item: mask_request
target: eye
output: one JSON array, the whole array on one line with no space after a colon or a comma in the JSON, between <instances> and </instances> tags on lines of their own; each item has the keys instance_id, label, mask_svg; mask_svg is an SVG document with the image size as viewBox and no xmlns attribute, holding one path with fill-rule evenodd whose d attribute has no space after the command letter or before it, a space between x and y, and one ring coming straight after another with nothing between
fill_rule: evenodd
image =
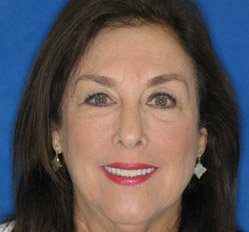
<instances>
[{"instance_id":1,"label":"eye","mask_svg":"<svg viewBox=\"0 0 249 232\"><path fill-rule=\"evenodd\" d=\"M152 94L149 98L149 102L152 102L152 104L150 103L147 105L152 105L156 107L156 108L165 109L170 108L174 108L176 104L176 98L165 92L157 92L159 93Z\"/></svg>"},{"instance_id":2,"label":"eye","mask_svg":"<svg viewBox=\"0 0 249 232\"><path fill-rule=\"evenodd\" d=\"M108 102L110 101L110 99L107 94L100 92L99 93L95 93L90 95L86 98L85 103L92 106L103 107L105 107L113 103Z\"/></svg>"}]
</instances>

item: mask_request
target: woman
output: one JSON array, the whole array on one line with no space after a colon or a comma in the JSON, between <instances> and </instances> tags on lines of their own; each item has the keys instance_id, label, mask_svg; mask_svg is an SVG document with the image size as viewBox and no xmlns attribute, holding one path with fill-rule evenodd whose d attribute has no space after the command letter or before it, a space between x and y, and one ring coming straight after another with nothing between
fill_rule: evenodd
<instances>
[{"instance_id":1,"label":"woman","mask_svg":"<svg viewBox=\"0 0 249 232\"><path fill-rule=\"evenodd\" d=\"M239 150L239 133L236 102L232 88L228 79L214 52L204 23L196 5L190 1L178 0L126 0L87 0L85 1L71 1L60 16L51 31L36 61L25 91L16 125L14 145L16 187L16 213L13 224L14 231L173 231L229 232L236 231L234 208Z\"/></svg>"}]
</instances>

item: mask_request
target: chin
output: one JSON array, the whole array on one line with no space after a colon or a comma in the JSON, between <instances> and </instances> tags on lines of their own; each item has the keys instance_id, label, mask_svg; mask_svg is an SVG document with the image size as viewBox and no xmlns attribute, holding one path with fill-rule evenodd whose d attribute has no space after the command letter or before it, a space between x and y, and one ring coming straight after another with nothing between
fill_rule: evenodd
<instances>
[{"instance_id":1,"label":"chin","mask_svg":"<svg viewBox=\"0 0 249 232\"><path fill-rule=\"evenodd\" d=\"M155 210L149 209L146 207L135 207L137 206L127 204L125 207L115 208L109 209L105 211L106 216L114 223L131 225L142 224L149 221L153 216L155 214Z\"/></svg>"}]
</instances>

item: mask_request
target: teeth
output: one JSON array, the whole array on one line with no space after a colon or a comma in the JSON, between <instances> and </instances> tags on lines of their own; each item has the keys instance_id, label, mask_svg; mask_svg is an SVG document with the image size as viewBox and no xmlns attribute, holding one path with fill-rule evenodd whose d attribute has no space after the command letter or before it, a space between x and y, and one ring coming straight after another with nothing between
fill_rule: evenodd
<instances>
[{"instance_id":1,"label":"teeth","mask_svg":"<svg viewBox=\"0 0 249 232\"><path fill-rule=\"evenodd\" d=\"M144 175L148 174L154 171L156 169L154 168L141 169L131 170L127 170L123 169L113 168L106 166L103 167L110 173L117 176L132 177Z\"/></svg>"}]
</instances>

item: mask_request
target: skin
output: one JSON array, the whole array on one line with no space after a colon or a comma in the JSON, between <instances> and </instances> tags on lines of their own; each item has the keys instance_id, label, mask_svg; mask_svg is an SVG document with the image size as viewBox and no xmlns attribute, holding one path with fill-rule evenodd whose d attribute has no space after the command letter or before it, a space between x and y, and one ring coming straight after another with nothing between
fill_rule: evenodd
<instances>
[{"instance_id":1,"label":"skin","mask_svg":"<svg viewBox=\"0 0 249 232\"><path fill-rule=\"evenodd\" d=\"M169 29L153 25L139 25L141 26L106 29L102 30L88 48L78 67L76 74L72 77L62 106L62 125L52 133L52 140L54 148L58 142L73 183L75 199L75 223L78 231L97 231L102 232L122 231L137 232L150 231L177 231L181 207L181 196L193 174L198 152L204 152L207 140L207 129L198 127L198 113L196 83L196 75L190 58L182 48L175 34ZM112 182L99 170L100 166L114 162L133 163L145 163L158 167L156 173L146 181L136 186L122 186ZM86 75L106 76L110 81L115 82L115 86L109 87L86 78ZM151 87L147 86L147 82L155 77L162 75L170 75L170 80ZM164 91L176 98L176 103L168 96L149 98L153 93ZM87 96L100 91L105 94L101 99L92 98L89 105L86 100Z\"/></svg>"}]
</instances>

